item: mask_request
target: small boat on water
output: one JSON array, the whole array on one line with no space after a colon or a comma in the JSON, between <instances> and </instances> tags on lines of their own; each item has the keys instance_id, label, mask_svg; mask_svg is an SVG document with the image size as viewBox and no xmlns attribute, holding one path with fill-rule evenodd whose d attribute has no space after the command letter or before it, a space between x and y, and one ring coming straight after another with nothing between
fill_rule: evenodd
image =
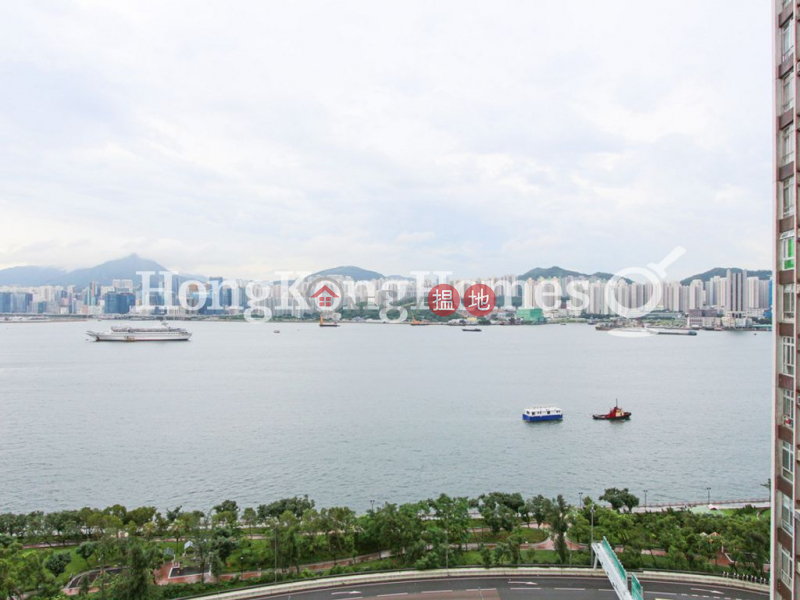
<instances>
[{"instance_id":1,"label":"small boat on water","mask_svg":"<svg viewBox=\"0 0 800 600\"><path fill-rule=\"evenodd\" d=\"M611 408L609 412L604 414L594 414L592 419L599 420L603 420L618 421L629 420L632 414L633 413L624 411L618 407L618 401L613 408Z\"/></svg>"},{"instance_id":2,"label":"small boat on water","mask_svg":"<svg viewBox=\"0 0 800 600\"><path fill-rule=\"evenodd\" d=\"M481 329L476 327L465 327L467 328L462 328L462 331L467 332L481 332Z\"/></svg>"},{"instance_id":3,"label":"small boat on water","mask_svg":"<svg viewBox=\"0 0 800 600\"><path fill-rule=\"evenodd\" d=\"M410 325L413 326L427 326L431 324L430 322L422 320L418 320L414 315L412 311L411 316L411 320Z\"/></svg>"},{"instance_id":4,"label":"small boat on water","mask_svg":"<svg viewBox=\"0 0 800 600\"><path fill-rule=\"evenodd\" d=\"M563 419L563 410L557 407L549 406L551 407L532 407L525 409L522 415L523 420L527 422L554 421L559 421Z\"/></svg>"},{"instance_id":5,"label":"small boat on water","mask_svg":"<svg viewBox=\"0 0 800 600\"><path fill-rule=\"evenodd\" d=\"M325 321L322 315L320 317L319 327L339 327L339 323L333 320Z\"/></svg>"}]
</instances>

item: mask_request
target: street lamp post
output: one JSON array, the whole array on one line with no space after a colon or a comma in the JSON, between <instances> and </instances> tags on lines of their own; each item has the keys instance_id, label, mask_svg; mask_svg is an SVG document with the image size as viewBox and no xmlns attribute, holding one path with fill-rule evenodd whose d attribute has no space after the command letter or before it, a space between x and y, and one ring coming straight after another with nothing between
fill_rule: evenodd
<instances>
[{"instance_id":1,"label":"street lamp post","mask_svg":"<svg viewBox=\"0 0 800 600\"><path fill-rule=\"evenodd\" d=\"M449 537L448 532L449 531L445 530L445 536L446 542L445 546L446 570L449 570Z\"/></svg>"},{"instance_id":2,"label":"street lamp post","mask_svg":"<svg viewBox=\"0 0 800 600\"><path fill-rule=\"evenodd\" d=\"M578 508L579 510L582 506L582 499L583 493L581 492L579 492L579 501Z\"/></svg>"},{"instance_id":3,"label":"street lamp post","mask_svg":"<svg viewBox=\"0 0 800 600\"><path fill-rule=\"evenodd\" d=\"M594 535L593 531L594 529L594 522L595 506L596 505L592 504L590 509L591 519L591 530L590 553L590 563L593 567L594 564L593 559L593 549Z\"/></svg>"},{"instance_id":4,"label":"street lamp post","mask_svg":"<svg viewBox=\"0 0 800 600\"><path fill-rule=\"evenodd\" d=\"M374 512L374 507L375 501L373 498L371 501L370 499L371 505L371 512L375 513Z\"/></svg>"},{"instance_id":5,"label":"street lamp post","mask_svg":"<svg viewBox=\"0 0 800 600\"><path fill-rule=\"evenodd\" d=\"M274 530L274 582L277 583L277 572L278 564L277 543L278 540L277 535L277 523Z\"/></svg>"},{"instance_id":6,"label":"street lamp post","mask_svg":"<svg viewBox=\"0 0 800 600\"><path fill-rule=\"evenodd\" d=\"M646 513L647 511L647 499L648 489L644 489L644 500L645 498L644 507Z\"/></svg>"},{"instance_id":7,"label":"street lamp post","mask_svg":"<svg viewBox=\"0 0 800 600\"><path fill-rule=\"evenodd\" d=\"M707 487L707 497L709 506L711 504L710 499L710 495L711 487Z\"/></svg>"}]
</instances>

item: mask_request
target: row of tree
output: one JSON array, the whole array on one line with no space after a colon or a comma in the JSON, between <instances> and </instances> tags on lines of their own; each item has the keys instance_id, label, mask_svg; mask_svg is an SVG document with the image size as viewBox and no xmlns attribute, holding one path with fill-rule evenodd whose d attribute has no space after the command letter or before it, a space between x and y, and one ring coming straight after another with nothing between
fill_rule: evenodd
<instances>
[{"instance_id":1,"label":"row of tree","mask_svg":"<svg viewBox=\"0 0 800 600\"><path fill-rule=\"evenodd\" d=\"M617 548L626 567L648 566L677 569L712 570L712 561L723 549L733 559L735 571L760 575L769 555L769 521L745 509L729 516L695 514L688 511L632 512L639 500L627 491L611 488L600 497L612 507L598 505L588 496L580 507L572 507L560 496L552 500L540 495L526 499L519 493L494 492L473 498L441 496L419 502L376 506L360 515L346 506L318 509L308 496L288 498L257 506L241 508L229 499L206 511L184 511L180 506L162 513L151 506L128 510L124 506L45 513L0 514L0 598L21 598L23 593L34 592L43 598L53 597L75 566L73 555L82 560L82 568L94 569L92 586L98 588L103 597L129 598L126 590L157 595L152 570L174 556L204 576L247 569L274 569L274 577L302 574L305 565L318 561L333 561L380 552L396 567L431 568L477 562L485 565L535 563L539 552L525 547L526 542L551 537L555 554L537 562L589 563L588 541L605 536ZM569 540L583 545L580 550L570 551ZM84 577L82 587L89 587L89 577Z\"/></svg>"}]
</instances>

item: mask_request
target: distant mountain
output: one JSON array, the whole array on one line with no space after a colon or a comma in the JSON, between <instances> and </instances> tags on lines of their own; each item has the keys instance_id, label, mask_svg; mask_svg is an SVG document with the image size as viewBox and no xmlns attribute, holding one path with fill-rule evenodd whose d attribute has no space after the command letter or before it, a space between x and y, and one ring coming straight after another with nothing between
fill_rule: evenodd
<instances>
[{"instance_id":1,"label":"distant mountain","mask_svg":"<svg viewBox=\"0 0 800 600\"><path fill-rule=\"evenodd\" d=\"M137 271L161 271L167 269L154 261L142 258L134 253L124 258L108 261L94 267L79 269L64 274L52 283L56 285L66 286L73 285L80 289L86 287L92 282L97 282L101 285L110 285L114 279L131 279L137 284L140 278L136 275Z\"/></svg>"},{"instance_id":2,"label":"distant mountain","mask_svg":"<svg viewBox=\"0 0 800 600\"><path fill-rule=\"evenodd\" d=\"M136 271L162 271L167 269L154 261L142 258L135 254L123 258L106 262L91 268L84 268L67 272L62 269L48 267L28 266L14 267L0 270L0 285L38 286L43 285L57 285L65 287L72 285L79 289L86 287L92 282L97 282L101 285L110 285L114 279L131 279L136 284L140 281Z\"/></svg>"},{"instance_id":3,"label":"distant mountain","mask_svg":"<svg viewBox=\"0 0 800 600\"><path fill-rule=\"evenodd\" d=\"M727 275L728 268L717 267L696 275L686 278L681 281L682 284L687 285L694 279L698 279L704 282L709 280L715 276L726 277ZM772 276L772 270L747 270L748 277L757 277L763 280L769 280ZM732 272L737 273L741 272L742 268L729 268Z\"/></svg>"},{"instance_id":4,"label":"distant mountain","mask_svg":"<svg viewBox=\"0 0 800 600\"><path fill-rule=\"evenodd\" d=\"M561 268L562 267L554 266L549 268L543 268L537 267L519 276L519 280L546 278L580 277L591 278L591 277L608 280L613 276L610 273L598 272L591 274L587 274Z\"/></svg>"},{"instance_id":5,"label":"distant mountain","mask_svg":"<svg viewBox=\"0 0 800 600\"><path fill-rule=\"evenodd\" d=\"M27 266L19 266L0 270L0 286L7 286L18 285L24 287L46 285L59 278L65 274L65 270L51 267Z\"/></svg>"},{"instance_id":6,"label":"distant mountain","mask_svg":"<svg viewBox=\"0 0 800 600\"><path fill-rule=\"evenodd\" d=\"M378 272L367 270L354 266L340 266L316 272L310 276L310 278L336 275L344 277L350 277L355 281L379 279L384 278L384 276Z\"/></svg>"}]
</instances>

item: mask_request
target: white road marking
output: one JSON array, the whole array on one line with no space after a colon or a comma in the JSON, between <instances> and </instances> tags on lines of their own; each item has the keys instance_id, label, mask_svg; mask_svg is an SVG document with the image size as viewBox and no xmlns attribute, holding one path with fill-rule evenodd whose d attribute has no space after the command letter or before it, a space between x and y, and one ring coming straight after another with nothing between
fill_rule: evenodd
<instances>
[{"instance_id":1,"label":"white road marking","mask_svg":"<svg viewBox=\"0 0 800 600\"><path fill-rule=\"evenodd\" d=\"M708 592L714 594L722 594L722 592L720 591L710 589L700 588L689 588L693 591L695 591Z\"/></svg>"},{"instance_id":2,"label":"white road marking","mask_svg":"<svg viewBox=\"0 0 800 600\"><path fill-rule=\"evenodd\" d=\"M361 594L361 592L359 591L345 591L343 592L332 592L332 595L348 595Z\"/></svg>"},{"instance_id":3,"label":"white road marking","mask_svg":"<svg viewBox=\"0 0 800 600\"><path fill-rule=\"evenodd\" d=\"M448 590L439 590L423 591L420 593L424 594L441 593L445 593L452 592L454 591L450 589Z\"/></svg>"},{"instance_id":4,"label":"white road marking","mask_svg":"<svg viewBox=\"0 0 800 600\"><path fill-rule=\"evenodd\" d=\"M508 589L512 590L523 591L538 591L542 588L524 587L511 587Z\"/></svg>"},{"instance_id":5,"label":"white road marking","mask_svg":"<svg viewBox=\"0 0 800 600\"><path fill-rule=\"evenodd\" d=\"M531 581L510 580L509 580L509 583L523 584L526 585L537 585L539 584Z\"/></svg>"},{"instance_id":6,"label":"white road marking","mask_svg":"<svg viewBox=\"0 0 800 600\"><path fill-rule=\"evenodd\" d=\"M587 589L585 588L564 587L556 587L552 589L564 591L584 591Z\"/></svg>"},{"instance_id":7,"label":"white road marking","mask_svg":"<svg viewBox=\"0 0 800 600\"><path fill-rule=\"evenodd\" d=\"M400 593L380 594L376 597L384 597L403 596L408 595L408 593L407 592L404 592Z\"/></svg>"}]
</instances>

